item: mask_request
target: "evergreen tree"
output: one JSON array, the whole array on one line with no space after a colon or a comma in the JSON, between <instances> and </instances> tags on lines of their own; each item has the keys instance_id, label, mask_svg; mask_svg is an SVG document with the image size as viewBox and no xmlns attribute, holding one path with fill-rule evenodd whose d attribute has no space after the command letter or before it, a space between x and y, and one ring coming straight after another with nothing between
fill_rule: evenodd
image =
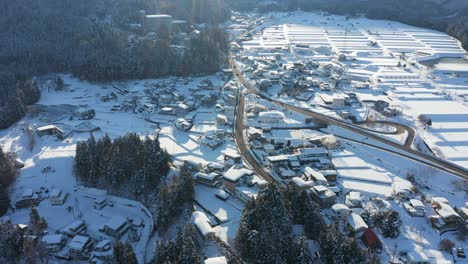
<instances>
[{"instance_id":1,"label":"evergreen tree","mask_svg":"<svg viewBox=\"0 0 468 264\"><path fill-rule=\"evenodd\" d=\"M321 213L319 205L304 192L302 195L303 199L305 202L303 213L304 213L304 229L306 236L312 239L317 240L320 236L321 233L325 225Z\"/></svg>"},{"instance_id":2,"label":"evergreen tree","mask_svg":"<svg viewBox=\"0 0 468 264\"><path fill-rule=\"evenodd\" d=\"M247 203L243 211L238 232L235 239L237 248L243 258L248 261L255 263L286 263L292 251L292 223L291 218L284 204L284 198L282 193L276 184L269 184L262 187L255 202L251 202Z\"/></svg>"},{"instance_id":3,"label":"evergreen tree","mask_svg":"<svg viewBox=\"0 0 468 264\"><path fill-rule=\"evenodd\" d=\"M23 246L23 235L19 229L14 225L9 222L0 222L0 263L18 263L21 250Z\"/></svg>"},{"instance_id":4,"label":"evergreen tree","mask_svg":"<svg viewBox=\"0 0 468 264\"><path fill-rule=\"evenodd\" d=\"M36 208L34 207L32 207L30 213L30 229L32 233L32 234L37 236L42 234L43 232L47 227L48 226L46 221L42 216L41 218Z\"/></svg>"},{"instance_id":5,"label":"evergreen tree","mask_svg":"<svg viewBox=\"0 0 468 264\"><path fill-rule=\"evenodd\" d=\"M124 244L121 241L117 240L114 245L114 249L113 253L112 264L138 264L135 253L134 253L133 249L129 243L128 242Z\"/></svg>"}]
</instances>

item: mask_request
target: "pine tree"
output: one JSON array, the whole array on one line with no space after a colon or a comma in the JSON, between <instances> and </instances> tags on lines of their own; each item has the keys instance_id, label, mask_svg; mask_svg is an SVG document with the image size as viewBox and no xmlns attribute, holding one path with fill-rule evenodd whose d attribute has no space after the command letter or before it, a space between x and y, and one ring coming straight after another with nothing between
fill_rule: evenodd
<instances>
[{"instance_id":1,"label":"pine tree","mask_svg":"<svg viewBox=\"0 0 468 264\"><path fill-rule=\"evenodd\" d=\"M21 250L23 246L23 235L19 229L15 226L9 222L0 222L0 263L18 263Z\"/></svg>"},{"instance_id":2,"label":"pine tree","mask_svg":"<svg viewBox=\"0 0 468 264\"><path fill-rule=\"evenodd\" d=\"M319 205L313 200L304 192L303 192L302 196L305 202L304 208L303 213L304 211L304 230L306 235L310 238L316 240L319 238L321 233L325 225L321 213Z\"/></svg>"},{"instance_id":3,"label":"pine tree","mask_svg":"<svg viewBox=\"0 0 468 264\"><path fill-rule=\"evenodd\" d=\"M34 236L35 235L41 235L42 233L47 227L48 226L46 221L42 216L41 218L36 208L34 207L32 207L30 213L30 229Z\"/></svg>"}]
</instances>

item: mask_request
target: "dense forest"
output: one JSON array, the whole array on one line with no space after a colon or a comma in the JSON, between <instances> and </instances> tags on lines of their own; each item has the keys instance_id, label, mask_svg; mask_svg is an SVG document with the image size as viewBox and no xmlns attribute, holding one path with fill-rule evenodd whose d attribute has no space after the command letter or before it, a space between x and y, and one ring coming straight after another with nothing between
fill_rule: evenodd
<instances>
[{"instance_id":1,"label":"dense forest","mask_svg":"<svg viewBox=\"0 0 468 264\"><path fill-rule=\"evenodd\" d=\"M79 78L91 81L107 81L123 79L135 79L173 75L186 75L211 73L218 70L225 57L227 49L227 38L223 28L218 25L228 18L229 13L223 1L216 2L205 0L181 0L175 1L153 0L86 0L82 1L66 0L18 0L0 2L0 89L0 128L6 128L24 115L27 105L34 103L39 99L40 92L32 77L51 72L60 72L71 73ZM186 19L189 23L206 23L199 27L196 36L190 35L180 46L180 37L170 36L156 31L156 36L147 37L141 31L131 27L131 24L140 23L139 10L146 10L148 14L166 12L176 19ZM182 50L174 47L184 46Z\"/></svg>"},{"instance_id":2,"label":"dense forest","mask_svg":"<svg viewBox=\"0 0 468 264\"><path fill-rule=\"evenodd\" d=\"M165 177L169 169L169 156L165 150L161 148L158 139L147 138L143 140L136 134L133 133L111 140L107 135L96 141L92 135L87 141L77 143L75 162L75 171L79 181L89 186L94 186L122 193L127 192L136 196L139 196L155 190L163 177Z\"/></svg>"},{"instance_id":3,"label":"dense forest","mask_svg":"<svg viewBox=\"0 0 468 264\"><path fill-rule=\"evenodd\" d=\"M263 263L267 264L280 263L312 263L312 258L306 239L312 239L318 241L320 245L322 256L326 263L349 263L372 264L380 263L379 258L372 252L360 249L355 238L347 236L340 231L337 224L333 223L327 226L322 218L318 204L309 197L306 192L301 192L292 186L284 194L276 184L269 184L261 188L256 200L250 200L243 210L238 231L235 240L235 245L242 258L250 263ZM298 238L293 236L292 230L294 224L300 224L304 226L304 235Z\"/></svg>"},{"instance_id":4,"label":"dense forest","mask_svg":"<svg viewBox=\"0 0 468 264\"><path fill-rule=\"evenodd\" d=\"M9 199L8 191L8 187L14 180L16 174L16 170L10 157L3 151L0 146L0 216L4 215L8 209L10 200Z\"/></svg>"},{"instance_id":5,"label":"dense forest","mask_svg":"<svg viewBox=\"0 0 468 264\"><path fill-rule=\"evenodd\" d=\"M394 0L390 1L386 0L278 0L279 6L275 5L260 5L260 11L268 12L273 8L285 10L295 10L299 8L305 11L320 10L326 11L334 14L355 16L363 14L371 19L378 19L393 20L416 26L439 30L445 32L461 41L466 50L468 47L468 2L443 1L415 0ZM273 1L257 1L253 0L249 3L259 2L270 3ZM245 5L243 6L252 8L252 6Z\"/></svg>"}]
</instances>

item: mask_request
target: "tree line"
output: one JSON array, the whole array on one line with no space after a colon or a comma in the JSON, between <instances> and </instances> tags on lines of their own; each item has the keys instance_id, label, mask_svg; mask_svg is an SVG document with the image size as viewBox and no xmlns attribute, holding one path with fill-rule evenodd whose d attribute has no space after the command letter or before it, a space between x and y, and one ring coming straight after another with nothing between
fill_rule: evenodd
<instances>
[{"instance_id":1,"label":"tree line","mask_svg":"<svg viewBox=\"0 0 468 264\"><path fill-rule=\"evenodd\" d=\"M8 210L10 203L8 188L10 184L12 184L15 178L16 174L16 169L10 157L6 154L0 146L0 216L4 215Z\"/></svg>"}]
</instances>

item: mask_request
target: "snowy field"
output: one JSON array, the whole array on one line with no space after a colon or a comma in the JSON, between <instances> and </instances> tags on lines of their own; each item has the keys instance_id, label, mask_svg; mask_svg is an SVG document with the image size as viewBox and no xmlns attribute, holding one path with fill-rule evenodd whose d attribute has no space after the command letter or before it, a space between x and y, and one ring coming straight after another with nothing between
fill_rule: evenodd
<instances>
[{"instance_id":1,"label":"snowy field","mask_svg":"<svg viewBox=\"0 0 468 264\"><path fill-rule=\"evenodd\" d=\"M372 101L383 100L402 109L403 116L388 119L404 123L422 131L422 137L435 153L439 156L462 166L468 167L468 91L468 62L465 57L467 53L461 46L459 41L441 32L411 26L396 22L353 18L315 13L295 12L291 13L270 13L265 23L261 26L262 30L254 35L252 41L243 41L244 54L261 58L280 54L284 63L292 63L298 60L325 63L337 62L338 54L345 54L349 59L338 63L344 65L345 71L344 75L353 81L371 81L371 89L356 89L345 87L348 91L354 92L361 101ZM275 97L278 89L274 88L270 95L279 100L339 118L335 110L320 107L322 94L334 95L335 91L325 92L315 88L315 95L311 101L305 102L288 97ZM423 131L417 119L418 115L428 115L432 120L433 126ZM386 136L397 142L402 142L404 137ZM319 76L312 76L320 80L327 80Z\"/></svg>"}]
</instances>

